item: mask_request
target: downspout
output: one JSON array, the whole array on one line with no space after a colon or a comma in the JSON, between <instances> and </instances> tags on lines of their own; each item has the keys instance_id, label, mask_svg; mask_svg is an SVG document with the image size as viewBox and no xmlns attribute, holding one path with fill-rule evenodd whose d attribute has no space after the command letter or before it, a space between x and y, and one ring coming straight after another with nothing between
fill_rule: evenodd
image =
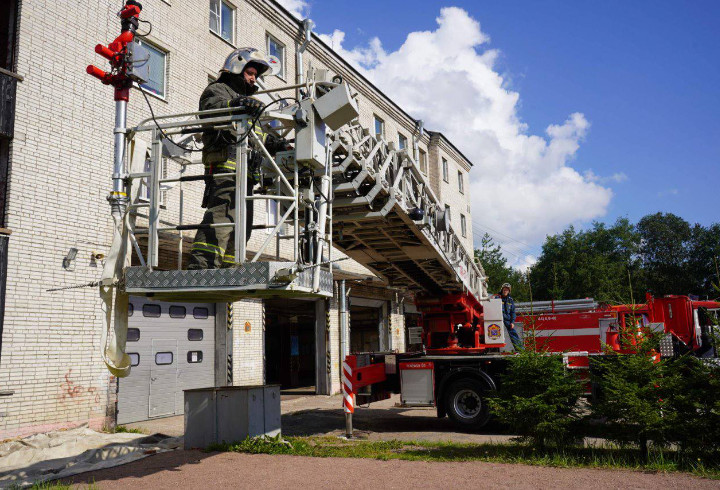
<instances>
[{"instance_id":1,"label":"downspout","mask_svg":"<svg viewBox=\"0 0 720 490\"><path fill-rule=\"evenodd\" d=\"M348 346L347 309L347 301L346 282L344 278L340 282L339 294L340 308L340 357L341 365L348 353L347 344Z\"/></svg>"},{"instance_id":2,"label":"downspout","mask_svg":"<svg viewBox=\"0 0 720 490\"><path fill-rule=\"evenodd\" d=\"M311 40L312 34L312 30L314 27L314 23L311 19L307 18L302 21L303 33L303 42L298 47L296 51L296 84L299 85L305 83L304 70L303 54ZM300 86L296 90L296 97L299 101L301 96L300 91Z\"/></svg>"}]
</instances>

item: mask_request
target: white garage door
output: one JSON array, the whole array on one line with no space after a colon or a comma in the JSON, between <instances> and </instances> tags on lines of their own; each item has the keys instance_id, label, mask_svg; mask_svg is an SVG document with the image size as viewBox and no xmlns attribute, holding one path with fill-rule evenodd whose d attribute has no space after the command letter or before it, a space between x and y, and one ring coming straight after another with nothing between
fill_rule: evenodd
<instances>
[{"instance_id":1,"label":"white garage door","mask_svg":"<svg viewBox=\"0 0 720 490\"><path fill-rule=\"evenodd\" d=\"M182 414L184 409L183 390L214 386L214 356L215 304L195 304L152 301L146 298L133 297L130 301L128 339L126 350L133 363L130 376L119 380L118 395L118 423L121 424L149 419Z\"/></svg>"}]
</instances>

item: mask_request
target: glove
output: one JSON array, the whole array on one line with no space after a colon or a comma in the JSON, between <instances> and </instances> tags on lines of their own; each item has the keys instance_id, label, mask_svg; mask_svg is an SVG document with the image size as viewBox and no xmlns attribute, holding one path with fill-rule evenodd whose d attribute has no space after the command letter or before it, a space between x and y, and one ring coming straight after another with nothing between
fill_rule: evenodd
<instances>
[{"instance_id":1,"label":"glove","mask_svg":"<svg viewBox=\"0 0 720 490\"><path fill-rule=\"evenodd\" d=\"M244 96L239 96L229 101L229 107L244 107L246 112L251 116L256 117L263 112L264 104L256 99L250 97Z\"/></svg>"}]
</instances>

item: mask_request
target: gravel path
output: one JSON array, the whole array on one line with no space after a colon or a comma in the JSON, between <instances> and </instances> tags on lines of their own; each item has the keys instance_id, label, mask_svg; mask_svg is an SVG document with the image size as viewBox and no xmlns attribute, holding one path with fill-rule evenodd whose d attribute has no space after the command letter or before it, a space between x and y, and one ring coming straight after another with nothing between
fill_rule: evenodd
<instances>
[{"instance_id":1,"label":"gravel path","mask_svg":"<svg viewBox=\"0 0 720 490\"><path fill-rule=\"evenodd\" d=\"M234 453L203 453L199 451L177 451L156 455L127 465L76 476L74 483L95 483L100 490L149 488L158 489L198 488L203 489L219 488L284 489L300 486L308 489L367 488L371 487L394 488L564 488L613 488L621 489L635 488L662 489L677 488L720 488L720 482L681 474L662 474L592 469L570 469L476 462L448 463L361 459L319 458L273 455L254 455Z\"/></svg>"}]
</instances>

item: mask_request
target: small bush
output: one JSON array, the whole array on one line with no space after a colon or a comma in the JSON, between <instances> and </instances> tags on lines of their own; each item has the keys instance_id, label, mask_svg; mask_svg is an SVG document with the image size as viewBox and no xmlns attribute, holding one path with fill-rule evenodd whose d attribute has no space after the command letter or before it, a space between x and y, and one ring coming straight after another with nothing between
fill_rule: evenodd
<instances>
[{"instance_id":1,"label":"small bush","mask_svg":"<svg viewBox=\"0 0 720 490\"><path fill-rule=\"evenodd\" d=\"M627 339L627 345L622 346L625 353L619 354L610 352L603 359L597 360L591 374L592 381L598 389L599 395L593 402L592 407L593 416L605 419L607 438L620 443L635 443L642 449L645 456L649 458L649 441L658 446L666 445L672 417L668 417L668 407L667 398L673 384L668 377L667 360L659 360L656 355L657 338L650 332L646 330L639 340Z\"/></svg>"},{"instance_id":2,"label":"small bush","mask_svg":"<svg viewBox=\"0 0 720 490\"><path fill-rule=\"evenodd\" d=\"M491 412L514 433L518 435L520 440L529 442L542 448L548 445L560 447L576 441L578 437L575 431L575 424L579 418L577 403L582 391L581 383L575 378L574 374L565 369L561 356L531 349L526 349L509 358L508 371L500 378L500 385L496 397L489 400Z\"/></svg>"},{"instance_id":3,"label":"small bush","mask_svg":"<svg viewBox=\"0 0 720 490\"><path fill-rule=\"evenodd\" d=\"M694 460L699 458L720 464L720 365L717 359L699 359L691 355L686 355L668 362L668 397L666 409L669 426L668 438L677 445L680 452L684 457Z\"/></svg>"}]
</instances>

